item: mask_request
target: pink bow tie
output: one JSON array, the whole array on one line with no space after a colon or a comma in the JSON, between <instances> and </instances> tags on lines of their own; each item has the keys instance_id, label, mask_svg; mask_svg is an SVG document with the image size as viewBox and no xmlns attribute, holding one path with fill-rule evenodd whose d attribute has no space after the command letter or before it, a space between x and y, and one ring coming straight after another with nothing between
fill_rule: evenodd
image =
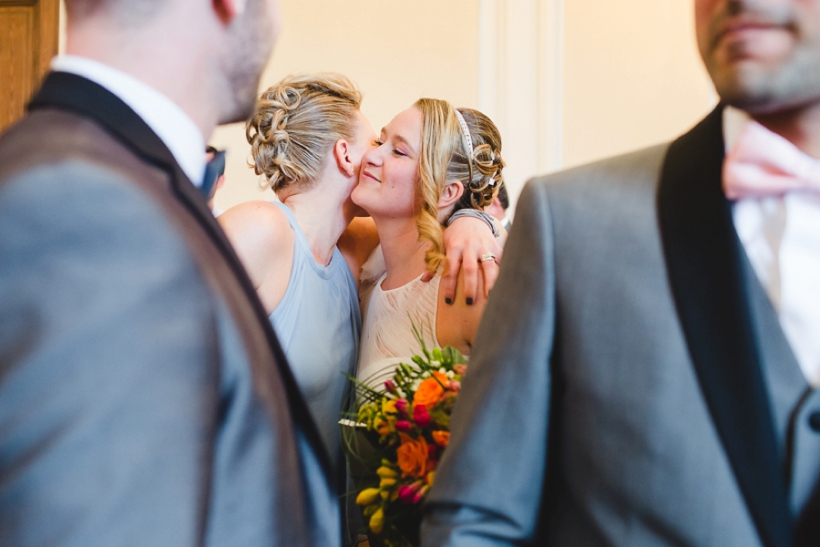
<instances>
[{"instance_id":1,"label":"pink bow tie","mask_svg":"<svg viewBox=\"0 0 820 547\"><path fill-rule=\"evenodd\" d=\"M745 127L731 150L726 157L723 166L723 185L726 196L730 199L753 198L782 195L791 190L808 190L820 192L820 161L809 156L800 150L789 141L752 120Z\"/></svg>"}]
</instances>

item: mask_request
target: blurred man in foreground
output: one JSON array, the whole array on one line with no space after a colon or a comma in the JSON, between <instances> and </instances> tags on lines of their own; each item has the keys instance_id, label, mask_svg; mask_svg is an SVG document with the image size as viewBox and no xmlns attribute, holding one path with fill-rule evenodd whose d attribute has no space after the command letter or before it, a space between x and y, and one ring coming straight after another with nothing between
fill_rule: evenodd
<instances>
[{"instance_id":1,"label":"blurred man in foreground","mask_svg":"<svg viewBox=\"0 0 820 547\"><path fill-rule=\"evenodd\" d=\"M203 546L336 545L339 541L339 513L329 474L329 461L254 290L198 189L205 170L203 146L216 124L245 120L254 105L259 79L279 30L277 0L68 0L67 56L58 57L24 119L0 138L0 475L0 544L17 546L100 545Z\"/></svg>"},{"instance_id":2,"label":"blurred man in foreground","mask_svg":"<svg viewBox=\"0 0 820 547\"><path fill-rule=\"evenodd\" d=\"M423 528L424 547L510 545L811 547L820 545L820 324L820 33L820 0L695 0L698 46L723 102L693 130L671 143L531 181L521 196L499 279L488 304L453 420L451 442L436 475Z\"/></svg>"}]
</instances>

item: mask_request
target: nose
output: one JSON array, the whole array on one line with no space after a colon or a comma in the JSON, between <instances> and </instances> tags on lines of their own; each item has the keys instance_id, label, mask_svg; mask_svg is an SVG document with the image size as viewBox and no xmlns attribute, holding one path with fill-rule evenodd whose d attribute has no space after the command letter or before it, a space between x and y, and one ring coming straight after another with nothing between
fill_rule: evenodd
<instances>
[{"instance_id":1,"label":"nose","mask_svg":"<svg viewBox=\"0 0 820 547\"><path fill-rule=\"evenodd\" d=\"M380 166L382 162L382 158L380 152L385 146L375 146L366 151L363 157L363 162L367 165Z\"/></svg>"}]
</instances>

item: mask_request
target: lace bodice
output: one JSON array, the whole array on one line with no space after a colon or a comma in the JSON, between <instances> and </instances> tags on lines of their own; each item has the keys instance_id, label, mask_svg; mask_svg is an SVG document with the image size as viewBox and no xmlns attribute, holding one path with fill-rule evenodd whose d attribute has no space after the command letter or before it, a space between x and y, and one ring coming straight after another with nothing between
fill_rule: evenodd
<instances>
[{"instance_id":1,"label":"lace bodice","mask_svg":"<svg viewBox=\"0 0 820 547\"><path fill-rule=\"evenodd\" d=\"M363 323L357 378L371 387L381 389L385 380L390 377L399 362L410 362L410 357L421 352L421 347L413 332L413 325L423 331L427 347L439 346L435 336L439 284L441 278L439 273L429 282L421 282L421 276L402 286L391 290L381 289L386 273L368 279L368 275L378 274L378 265L374 269L373 264L379 260L378 251L363 269L361 296L361 308Z\"/></svg>"}]
</instances>

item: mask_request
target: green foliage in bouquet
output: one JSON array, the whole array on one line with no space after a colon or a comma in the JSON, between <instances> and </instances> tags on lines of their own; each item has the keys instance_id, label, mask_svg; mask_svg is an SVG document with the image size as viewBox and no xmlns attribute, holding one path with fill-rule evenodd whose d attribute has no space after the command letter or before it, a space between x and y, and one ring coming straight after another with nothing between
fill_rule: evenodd
<instances>
[{"instance_id":1,"label":"green foliage in bouquet","mask_svg":"<svg viewBox=\"0 0 820 547\"><path fill-rule=\"evenodd\" d=\"M355 420L358 430L366 442L362 443L353 428L346 430L345 439L348 452L361 463L367 477L361 485L357 485L356 503L361 506L370 531L388 547L411 547L418 545L422 503L435 478L435 471L450 436L450 416L461 386L461 380L467 368L464 356L452 347L427 349L421 332L413 325L413 331L420 344L421 354L412 357L412 363L399 363L391 378L384 382L384 391L369 388L367 380L363 382L353 379L356 395L351 412L346 416L348 420Z\"/></svg>"}]
</instances>

